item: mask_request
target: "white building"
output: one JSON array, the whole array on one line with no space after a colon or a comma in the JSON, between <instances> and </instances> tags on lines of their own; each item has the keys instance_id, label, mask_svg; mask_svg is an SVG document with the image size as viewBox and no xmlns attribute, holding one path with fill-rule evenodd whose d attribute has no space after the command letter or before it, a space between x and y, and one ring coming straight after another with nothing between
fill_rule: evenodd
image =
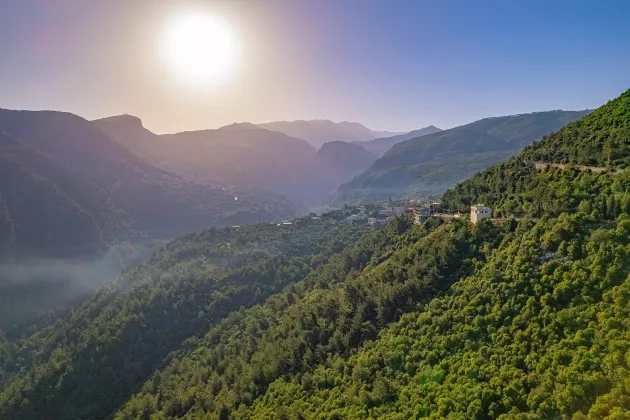
<instances>
[{"instance_id":1,"label":"white building","mask_svg":"<svg viewBox=\"0 0 630 420\"><path fill-rule=\"evenodd\" d=\"M470 213L471 222L476 224L479 221L483 219L487 219L491 218L492 214L492 209L482 204L478 204L471 207L471 215Z\"/></svg>"}]
</instances>

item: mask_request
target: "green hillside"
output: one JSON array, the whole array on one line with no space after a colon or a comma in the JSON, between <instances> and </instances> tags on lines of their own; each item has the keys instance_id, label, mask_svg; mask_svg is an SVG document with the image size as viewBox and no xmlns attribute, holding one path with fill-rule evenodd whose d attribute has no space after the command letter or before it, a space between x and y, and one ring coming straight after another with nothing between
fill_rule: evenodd
<instances>
[{"instance_id":1,"label":"green hillside","mask_svg":"<svg viewBox=\"0 0 630 420\"><path fill-rule=\"evenodd\" d=\"M487 243L485 261L476 264L470 275L464 275L444 294L417 311L411 311L354 354L335 356L307 372L282 376L269 385L263 396L231 413L232 418L363 418L474 418L533 419L537 418L624 419L630 406L630 368L625 357L630 349L630 278L627 270L630 263L630 185L626 174L593 173L585 170L549 168L541 173L524 160L523 156L495 166L445 194L444 201L448 206L466 208L472 202L482 201L493 206L500 215L526 213L524 221L509 220L492 228L486 221L472 229L500 232L500 243ZM619 108L609 105L597 111L603 122L618 114ZM592 135L605 140L610 130L604 122ZM547 147L555 134L540 142L539 147ZM563 145L568 151L580 146L569 143Z\"/></svg>"},{"instance_id":2,"label":"green hillside","mask_svg":"<svg viewBox=\"0 0 630 420\"><path fill-rule=\"evenodd\" d=\"M587 116L567 126L524 149L519 157L494 166L464 182L444 194L443 202L446 207L464 209L474 203L481 202L492 206L497 215L510 215L527 214L531 216L546 214L557 215L566 211L575 211L580 206L597 210L599 214L612 217L630 211L630 198L626 192L630 177L630 172L614 170L627 168L630 152L622 134L625 127L630 127L630 114L628 105L630 96L629 90ZM574 164L607 166L608 154L602 145L611 145L611 171L597 174L579 167ZM543 171L536 170L532 164L537 161L568 164L565 170L550 167ZM591 155L584 154L590 149ZM567 158L573 156L574 160Z\"/></svg>"},{"instance_id":3,"label":"green hillside","mask_svg":"<svg viewBox=\"0 0 630 420\"><path fill-rule=\"evenodd\" d=\"M523 158L539 161L601 166L625 167L630 164L630 89L620 96L598 109L588 116L568 125L559 131L546 137L541 141L535 143L523 151Z\"/></svg>"},{"instance_id":4,"label":"green hillside","mask_svg":"<svg viewBox=\"0 0 630 420\"><path fill-rule=\"evenodd\" d=\"M560 128L570 122L587 115L590 111L550 111L484 119L469 124L415 138L397 144L388 151L367 170L339 188L331 198L331 204L336 206L346 203L356 203L382 200L384 198L399 198L411 193L421 195L440 194L457 183L495 163L502 161L508 156L518 154L521 148ZM440 173L430 173L436 166Z\"/></svg>"},{"instance_id":5,"label":"green hillside","mask_svg":"<svg viewBox=\"0 0 630 420\"><path fill-rule=\"evenodd\" d=\"M308 373L284 376L270 384L267 392L250 406L235 413L232 418L244 419L303 418L406 419L410 418L523 419L563 418L622 419L630 403L629 370L624 358L630 348L627 338L630 333L630 281L628 277L630 220L626 219L608 229L585 224L584 214L520 225L514 232L508 233L471 275L462 277L444 296L435 299L421 311L411 312L382 332L377 339L349 357L335 356ZM560 235L584 253L574 253L562 248L554 241L539 243L539 238Z\"/></svg>"},{"instance_id":6,"label":"green hillside","mask_svg":"<svg viewBox=\"0 0 630 420\"><path fill-rule=\"evenodd\" d=\"M367 201L375 202L388 200L390 198L413 198L431 196L439 196L447 189L453 187L454 183L463 181L495 163L518 153L518 150L503 150L493 152L479 153L455 158L445 162L428 162L389 169L372 171L368 174L362 174L340 188L331 199L334 204L342 203L358 205Z\"/></svg>"},{"instance_id":7,"label":"green hillside","mask_svg":"<svg viewBox=\"0 0 630 420\"><path fill-rule=\"evenodd\" d=\"M30 418L104 418L121 404L159 367L170 352L191 346L185 340L199 337L231 312L260 303L283 288L323 269L330 258L355 242L364 227L338 224L332 219L316 220L305 219L289 226L265 224L239 228L213 229L184 237L170 243L155 254L149 263L131 270L103 289L62 321L18 342L4 372L5 376L17 375L0 395L0 419Z\"/></svg>"},{"instance_id":8,"label":"green hillside","mask_svg":"<svg viewBox=\"0 0 630 420\"><path fill-rule=\"evenodd\" d=\"M620 418L630 406L629 369L624 360L630 335L630 282L628 278L630 219L624 207L613 204L630 193L630 185L624 176L555 169L540 173L527 164L526 169L534 181L515 173L512 182L508 174L497 170L520 161L515 159L485 172L466 183L477 198L505 183L514 187L496 191L495 202L521 200L558 193L547 201L557 207L543 207L535 214L540 220L509 221L494 226L485 222L472 229L458 222L433 229L423 240L416 236L410 244L394 252L379 265L347 280L333 296L344 296L317 310L319 304L328 300L315 290L283 312L291 335L272 329L252 334L223 336L218 329L188 355L178 355L169 367L160 372L117 414L117 418L141 418L154 412L158 419L185 414L191 418L275 419L280 418L563 418ZM413 284L431 285L431 274L413 266L415 261L424 261L446 284L447 292L434 298L427 289L401 286L401 294L389 295L386 284L408 285L406 273L413 273ZM352 328L342 326L346 311L372 330L366 341L352 341ZM230 355L225 362L211 350L218 344ZM332 333L321 340L318 325L333 326ZM243 349L238 340L248 340L250 349L234 354L228 348ZM269 305L258 316L277 319ZM245 318L239 326L253 325ZM369 311L371 300L379 302ZM426 258L433 251L439 258ZM457 252L449 257L449 247Z\"/></svg>"},{"instance_id":9,"label":"green hillside","mask_svg":"<svg viewBox=\"0 0 630 420\"><path fill-rule=\"evenodd\" d=\"M625 419L630 408L630 213L630 172L595 172L577 167L536 169L525 153L495 165L444 194L444 206L465 210L470 203L482 200L504 218L472 225L467 218L446 222L433 218L415 226L408 217L394 218L381 229L329 219L302 219L291 225L266 225L205 231L173 241L156 253L150 262L124 274L63 320L30 336L4 341L0 350L0 418L103 419L420 419ZM619 114L617 105L600 108L601 124L591 135L606 140L610 116ZM547 147L557 134L544 138L536 147ZM580 145L563 144L568 151Z\"/></svg>"},{"instance_id":10,"label":"green hillside","mask_svg":"<svg viewBox=\"0 0 630 420\"><path fill-rule=\"evenodd\" d=\"M125 268L143 261L154 246L165 238L215 225L226 226L280 219L294 215L294 208L286 198L260 190L219 188L190 182L150 165L95 128L91 123L77 116L65 113L0 110L0 328L10 337L25 329L48 324L76 305Z\"/></svg>"},{"instance_id":11,"label":"green hillside","mask_svg":"<svg viewBox=\"0 0 630 420\"><path fill-rule=\"evenodd\" d=\"M348 357L364 344L377 338L380 332L406 312L421 309L430 299L449 287L461 276L471 271L475 260L483 259L483 250L478 247L484 240L495 241L495 232L481 230L475 234L468 232L464 224L409 229L409 221L399 220L384 231L363 238L345 259L328 268L333 274L320 280L320 285L302 282L261 307L253 308L221 323L188 351L179 355L161 372L146 383L142 389L115 418L140 418L143 413L157 413L159 417L177 417L192 410L197 418L205 413L214 419L226 413L236 417L248 415L238 413L271 391L269 387L282 378L296 376L302 378L319 365L327 365L336 359ZM155 392L156 386L162 391L159 397ZM355 265L347 275L348 264Z\"/></svg>"}]
</instances>

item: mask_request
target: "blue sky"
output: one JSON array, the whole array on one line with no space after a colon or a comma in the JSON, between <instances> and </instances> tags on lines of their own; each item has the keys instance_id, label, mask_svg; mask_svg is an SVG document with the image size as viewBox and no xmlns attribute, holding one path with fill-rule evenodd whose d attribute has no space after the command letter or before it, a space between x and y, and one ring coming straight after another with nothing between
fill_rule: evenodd
<instances>
[{"instance_id":1,"label":"blue sky","mask_svg":"<svg viewBox=\"0 0 630 420\"><path fill-rule=\"evenodd\" d=\"M447 128L485 117L553 109L580 109L597 107L630 87L630 1L522 1L386 0L307 0L167 1L155 0L1 0L0 5L0 107L26 109L55 109L73 112L90 119L128 112L141 117L147 127L158 133L216 127L236 121L265 121L321 118L357 121L375 129L405 131L431 124ZM162 69L156 57L160 28L172 13L192 5L222 16L233 26L243 46L241 65L230 83L213 92L196 92L179 88Z\"/></svg>"}]
</instances>

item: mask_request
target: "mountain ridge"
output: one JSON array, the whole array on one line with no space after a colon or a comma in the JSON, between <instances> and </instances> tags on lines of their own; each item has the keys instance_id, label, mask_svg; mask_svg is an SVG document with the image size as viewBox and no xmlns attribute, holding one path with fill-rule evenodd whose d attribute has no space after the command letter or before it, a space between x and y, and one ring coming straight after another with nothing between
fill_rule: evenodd
<instances>
[{"instance_id":1,"label":"mountain ridge","mask_svg":"<svg viewBox=\"0 0 630 420\"><path fill-rule=\"evenodd\" d=\"M350 142L371 140L380 137L399 134L399 133L383 131L373 131L359 123L346 121L336 123L330 120L316 119L312 120L277 121L257 124L257 126L275 131L283 132L288 135L306 140L314 147L318 149L325 143L335 141L339 141Z\"/></svg>"},{"instance_id":2,"label":"mountain ridge","mask_svg":"<svg viewBox=\"0 0 630 420\"><path fill-rule=\"evenodd\" d=\"M374 200L382 200L392 197L400 197L407 191L411 191L415 194L427 194L438 195L468 177L509 156L518 154L521 148L551 132L559 129L569 121L578 119L592 111L569 111L555 110L498 117L485 118L468 124L414 138L397 143L365 171L346 184L340 186L337 191L330 199L331 205L338 206L346 202L351 203ZM423 171L434 165L449 165L453 167L452 175L441 169L441 178L425 181L427 174Z\"/></svg>"},{"instance_id":3,"label":"mountain ridge","mask_svg":"<svg viewBox=\"0 0 630 420\"><path fill-rule=\"evenodd\" d=\"M338 141L332 142L324 143L317 153L317 159L322 170L331 171L335 173L334 177L340 179L349 179L367 169L378 157L364 148L360 144Z\"/></svg>"},{"instance_id":4,"label":"mountain ridge","mask_svg":"<svg viewBox=\"0 0 630 420\"><path fill-rule=\"evenodd\" d=\"M157 168L97 128L93 123L73 114L50 111L22 111L0 110L0 129L12 135L33 148L54 158L69 169L95 184L109 195L113 204L130 215L136 229L161 236L170 236L218 223L225 217L233 220L241 208L246 211L242 216L248 218L249 205L258 206L243 190L241 196L242 202L235 202L233 194L218 187L198 185L185 181L169 172ZM293 210L276 197L270 197L269 204L278 205L290 214ZM138 124L139 120L128 117L124 121ZM268 212L263 218L269 218Z\"/></svg>"},{"instance_id":5,"label":"mountain ridge","mask_svg":"<svg viewBox=\"0 0 630 420\"><path fill-rule=\"evenodd\" d=\"M375 160L361 145L351 145L346 142L334 142L317 151L306 140L248 123L235 123L218 129L196 130L170 134L156 135L141 127L138 119L121 116L98 120L92 122L123 144L127 145L139 155L157 166L196 182L207 182L234 186L258 188L286 196L292 200L298 209L316 209L335 188L363 170ZM337 148L340 156L331 156L327 150L332 147Z\"/></svg>"},{"instance_id":6,"label":"mountain ridge","mask_svg":"<svg viewBox=\"0 0 630 420\"><path fill-rule=\"evenodd\" d=\"M173 240L157 251L148 263L131 270L58 323L13 342L1 338L0 379L0 417L10 419L50 417L131 419L162 418L272 419L481 418L525 419L530 418L619 419L630 409L629 367L626 359L630 348L630 172L582 170L574 165L537 170L530 153L557 149L570 156L587 144L604 144L630 120L625 96L555 132L520 154L483 171L443 194L442 205L445 210L470 210L470 205L481 201L492 207L495 219L471 223L466 213L460 218L429 217L417 224L411 216L394 217L383 227L340 221L345 215L337 212L294 220L292 224L271 224L206 230ZM611 150L617 168L625 168L630 151L622 141ZM601 150L591 147L583 159L602 160ZM577 130L576 137L565 137L565 131ZM509 142L519 142L520 131Z\"/></svg>"},{"instance_id":7,"label":"mountain ridge","mask_svg":"<svg viewBox=\"0 0 630 420\"><path fill-rule=\"evenodd\" d=\"M363 147L380 157L395 145L401 142L422 136L439 132L444 130L431 125L402 134L373 139L366 142L360 143Z\"/></svg>"}]
</instances>

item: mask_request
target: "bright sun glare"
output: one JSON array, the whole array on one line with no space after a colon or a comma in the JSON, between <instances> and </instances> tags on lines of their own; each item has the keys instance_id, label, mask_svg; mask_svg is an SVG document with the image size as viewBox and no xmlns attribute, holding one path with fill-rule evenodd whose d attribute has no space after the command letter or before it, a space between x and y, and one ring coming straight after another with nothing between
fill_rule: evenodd
<instances>
[{"instance_id":1,"label":"bright sun glare","mask_svg":"<svg viewBox=\"0 0 630 420\"><path fill-rule=\"evenodd\" d=\"M177 78L184 82L200 86L217 86L225 83L231 74L235 64L237 52L237 45L232 28L224 21L207 13L195 12L176 16L169 24L165 31L164 44L164 50L166 62L173 70Z\"/></svg>"}]
</instances>

